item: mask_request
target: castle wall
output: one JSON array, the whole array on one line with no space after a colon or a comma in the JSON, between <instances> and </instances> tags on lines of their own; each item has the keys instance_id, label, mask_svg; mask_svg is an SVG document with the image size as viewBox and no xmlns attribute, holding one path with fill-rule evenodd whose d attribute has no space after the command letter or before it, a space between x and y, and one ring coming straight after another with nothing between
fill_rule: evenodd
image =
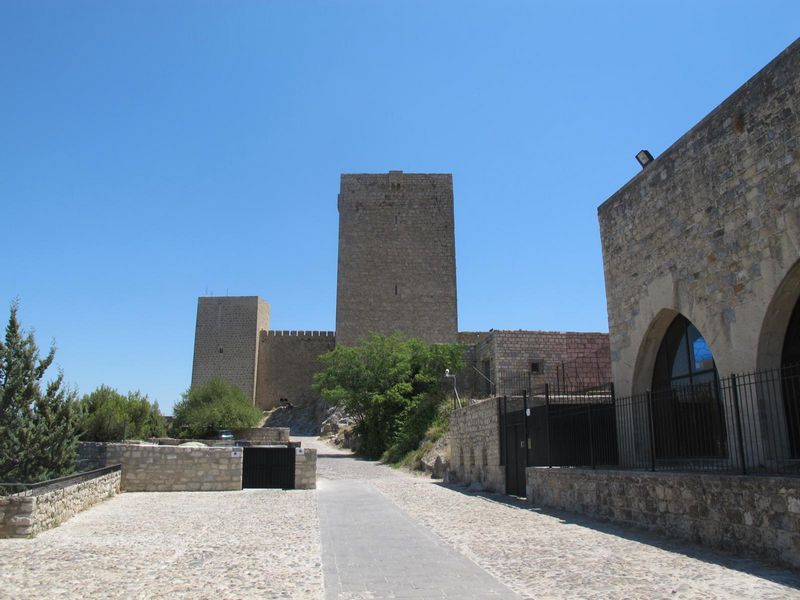
<instances>
[{"instance_id":1,"label":"castle wall","mask_svg":"<svg viewBox=\"0 0 800 600\"><path fill-rule=\"evenodd\" d=\"M280 398L286 398L295 406L315 406L320 396L312 390L313 375L320 369L319 356L334 349L337 340L333 331L262 331L260 337L260 344L256 404L263 409L278 407Z\"/></svg>"},{"instance_id":2,"label":"castle wall","mask_svg":"<svg viewBox=\"0 0 800 600\"><path fill-rule=\"evenodd\" d=\"M655 355L668 326L678 312L690 320L706 338L721 376L779 365L782 340L791 310L800 292L800 136L800 42L798 40L600 206L598 210L602 241L614 379L618 395L644 392L651 384Z\"/></svg>"},{"instance_id":3,"label":"castle wall","mask_svg":"<svg viewBox=\"0 0 800 600\"><path fill-rule=\"evenodd\" d=\"M223 379L241 388L248 398L255 400L256 381L259 347L259 332L269 328L269 305L256 296L243 296L241 297L199 297L198 302L192 380L191 386L202 385L216 377Z\"/></svg>"},{"instance_id":4,"label":"castle wall","mask_svg":"<svg viewBox=\"0 0 800 600\"><path fill-rule=\"evenodd\" d=\"M410 337L418 337L429 343L456 342L457 332L456 276L452 176L448 174L404 174L398 170L385 174L342 174L338 204L339 214L339 241L336 325L338 344L353 345L372 332L386 335L398 332Z\"/></svg>"}]
</instances>

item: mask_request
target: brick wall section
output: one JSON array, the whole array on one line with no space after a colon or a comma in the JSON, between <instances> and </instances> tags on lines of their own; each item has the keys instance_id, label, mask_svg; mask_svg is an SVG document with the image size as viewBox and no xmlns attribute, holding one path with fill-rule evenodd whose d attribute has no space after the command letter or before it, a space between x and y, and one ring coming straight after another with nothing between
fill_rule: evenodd
<instances>
[{"instance_id":1,"label":"brick wall section","mask_svg":"<svg viewBox=\"0 0 800 600\"><path fill-rule=\"evenodd\" d=\"M290 429L287 427L262 427L260 428L252 428L236 430L234 432L235 439L248 441L261 444L284 444L290 441Z\"/></svg>"},{"instance_id":2,"label":"brick wall section","mask_svg":"<svg viewBox=\"0 0 800 600\"><path fill-rule=\"evenodd\" d=\"M452 480L467 484L476 484L486 489L501 493L505 493L505 471L501 464L501 453L499 439L498 399L489 399L452 411L450 423L450 472L447 476Z\"/></svg>"},{"instance_id":3,"label":"brick wall section","mask_svg":"<svg viewBox=\"0 0 800 600\"><path fill-rule=\"evenodd\" d=\"M649 386L653 367L642 358L654 354L672 316L679 311L696 325L709 344L721 374L742 373L766 366L757 357L761 327L771 316L768 308L775 292L800 257L800 43L799 39L598 208L602 242L614 379L618 395L642 392ZM663 311L667 311L657 333L650 331Z\"/></svg>"},{"instance_id":4,"label":"brick wall section","mask_svg":"<svg viewBox=\"0 0 800 600\"><path fill-rule=\"evenodd\" d=\"M96 504L114 496L120 492L121 472L117 471L101 474L96 477L57 489L43 491L26 496L12 496L4 498L0 497L0 538L9 537L32 537L43 531L56 527L78 513Z\"/></svg>"},{"instance_id":5,"label":"brick wall section","mask_svg":"<svg viewBox=\"0 0 800 600\"><path fill-rule=\"evenodd\" d=\"M336 320L337 342L343 345L353 345L372 332L386 335L398 332L432 343L456 342L457 332L456 274L452 175L447 174L404 174L398 170L385 174L342 174L339 201L339 242Z\"/></svg>"},{"instance_id":6,"label":"brick wall section","mask_svg":"<svg viewBox=\"0 0 800 600\"><path fill-rule=\"evenodd\" d=\"M610 351L608 334L599 333L506 330L493 330L480 340L467 354L467 368L459 380L467 396L484 397L492 392L487 390L485 380L470 367L474 366L483 374L485 360L490 362L490 379L495 383L497 393L502 395L510 383L504 380L504 371L514 371L513 375L529 373L529 390L547 383L553 383L560 378L571 385L594 385L611 381ZM539 373L531 372L531 363L535 361L539 362L541 369ZM505 373L507 379L512 374Z\"/></svg>"},{"instance_id":7,"label":"brick wall section","mask_svg":"<svg viewBox=\"0 0 800 600\"><path fill-rule=\"evenodd\" d=\"M295 406L315 406L320 396L312 389L313 375L320 369L319 356L334 349L337 340L333 331L262 331L260 335L260 344L256 402L258 406L265 409L279 406L279 398L287 398Z\"/></svg>"},{"instance_id":8,"label":"brick wall section","mask_svg":"<svg viewBox=\"0 0 800 600\"><path fill-rule=\"evenodd\" d=\"M243 296L241 297L199 297L198 303L192 376L192 386L205 384L211 379L217 377L239 386L250 400L255 400L255 394L260 332L269 328L269 305L256 296Z\"/></svg>"},{"instance_id":9,"label":"brick wall section","mask_svg":"<svg viewBox=\"0 0 800 600\"><path fill-rule=\"evenodd\" d=\"M198 491L242 490L242 449L229 447L221 448L198 448L167 446L152 446L125 444L108 444L107 459L110 464L122 464L122 490L127 492Z\"/></svg>"},{"instance_id":10,"label":"brick wall section","mask_svg":"<svg viewBox=\"0 0 800 600\"><path fill-rule=\"evenodd\" d=\"M796 568L800 567L800 480L791 478L755 477L702 474L661 473L567 469L547 469L531 467L527 469L527 497L536 506L556 508L644 528L663 534L712 547L740 553L744 551L782 562Z\"/></svg>"},{"instance_id":11,"label":"brick wall section","mask_svg":"<svg viewBox=\"0 0 800 600\"><path fill-rule=\"evenodd\" d=\"M317 453L317 449L303 449L303 452L295 455L296 459L295 466L295 489L316 489L316 473Z\"/></svg>"}]
</instances>

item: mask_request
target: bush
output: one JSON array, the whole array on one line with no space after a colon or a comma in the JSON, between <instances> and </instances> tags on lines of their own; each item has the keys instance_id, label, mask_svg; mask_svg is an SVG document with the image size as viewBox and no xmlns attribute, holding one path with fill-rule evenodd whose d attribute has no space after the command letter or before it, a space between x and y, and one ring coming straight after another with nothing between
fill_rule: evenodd
<instances>
[{"instance_id":1,"label":"bush","mask_svg":"<svg viewBox=\"0 0 800 600\"><path fill-rule=\"evenodd\" d=\"M165 421L156 402L150 403L148 397L138 391L130 392L125 396L107 386L101 386L92 393L84 396L81 401L83 409L82 432L81 439L88 441L116 441L124 439L146 439L152 437L163 437L166 433Z\"/></svg>"},{"instance_id":2,"label":"bush","mask_svg":"<svg viewBox=\"0 0 800 600\"><path fill-rule=\"evenodd\" d=\"M315 388L328 401L341 407L356 420L356 430L362 437L361 453L369 457L396 461L404 454L416 448L435 419L446 396L442 382L445 369L456 371L463 368L463 347L457 344L426 344L418 339L406 339L398 335L388 337L371 335L365 342L355 347L338 347L320 358L323 368L315 377Z\"/></svg>"},{"instance_id":3,"label":"bush","mask_svg":"<svg viewBox=\"0 0 800 600\"><path fill-rule=\"evenodd\" d=\"M238 387L221 379L213 379L205 385L192 387L183 395L183 399L175 405L172 429L180 437L203 438L213 436L218 429L240 429L256 426L262 418L262 413L245 395Z\"/></svg>"}]
</instances>

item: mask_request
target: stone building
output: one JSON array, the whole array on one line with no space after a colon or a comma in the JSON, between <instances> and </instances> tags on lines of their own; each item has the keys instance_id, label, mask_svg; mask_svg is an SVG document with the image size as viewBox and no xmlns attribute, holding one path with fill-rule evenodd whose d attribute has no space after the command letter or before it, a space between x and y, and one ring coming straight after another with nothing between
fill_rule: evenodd
<instances>
[{"instance_id":1,"label":"stone building","mask_svg":"<svg viewBox=\"0 0 800 600\"><path fill-rule=\"evenodd\" d=\"M353 345L373 332L385 335L399 333L431 343L449 343L458 341L468 346L468 369L458 377L458 384L467 395L483 395L483 378L502 381L504 372L523 372L537 381L565 362L587 354L594 365L599 356L608 373L608 334L502 331L458 333L453 192L451 174L405 174L398 170L383 174L342 174L339 201L339 246L336 312L336 331L274 331L269 328L270 306L258 297L202 297L198 302L192 385L201 384L216 376L238 384L259 408L270 409L279 406L282 398L319 416L319 399L312 388L313 375L319 368L318 357L338 344Z\"/></svg>"},{"instance_id":2,"label":"stone building","mask_svg":"<svg viewBox=\"0 0 800 600\"><path fill-rule=\"evenodd\" d=\"M599 207L608 310L613 378L618 396L624 396L657 389L714 382L734 374L785 368L800 361L800 90L800 41L795 42ZM781 434L800 440L800 397L778 387L776 394L784 396L772 406L782 412ZM756 411L743 415L745 431L773 441L778 434ZM734 452L732 407L727 397L720 408L723 428L728 427L728 452ZM793 456L800 459L800 445L794 442Z\"/></svg>"},{"instance_id":3,"label":"stone building","mask_svg":"<svg viewBox=\"0 0 800 600\"><path fill-rule=\"evenodd\" d=\"M387 335L398 332L410 337L418 337L429 343L455 343L458 329L457 319L454 214L452 176L448 174L406 174L393 170L386 175L364 174L342 175L338 202L339 218L339 240L336 315L336 333L339 344L353 345L372 332Z\"/></svg>"}]
</instances>

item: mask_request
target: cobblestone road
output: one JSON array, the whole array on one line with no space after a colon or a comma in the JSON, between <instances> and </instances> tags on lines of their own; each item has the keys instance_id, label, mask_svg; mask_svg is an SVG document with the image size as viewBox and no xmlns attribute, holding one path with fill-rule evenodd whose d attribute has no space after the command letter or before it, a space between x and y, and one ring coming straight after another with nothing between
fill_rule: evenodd
<instances>
[{"instance_id":1,"label":"cobblestone road","mask_svg":"<svg viewBox=\"0 0 800 600\"><path fill-rule=\"evenodd\" d=\"M319 491L248 490L240 492L122 494L31 540L0 540L0 598L324 598L323 576L335 583L328 585L327 598L443 597L450 582L438 579L440 572L456 571L466 583L446 597L476 598L489 595L543 599L566 598L719 598L800 599L800 575L747 560L741 560L571 515L546 514L501 496L471 493L340 454L318 458ZM325 535L341 542L343 563L359 567L349 572L331 566L330 555L322 551ZM407 580L397 568L388 579L376 571L388 556L387 545L396 553L390 559L403 562ZM317 502L328 490L336 493L346 522ZM373 502L376 510L371 521L364 508ZM305 438L304 444L335 453ZM361 571L363 580L352 581L348 576ZM366 561L360 547L371 549ZM380 527L391 520L392 528Z\"/></svg>"},{"instance_id":2,"label":"cobblestone road","mask_svg":"<svg viewBox=\"0 0 800 600\"><path fill-rule=\"evenodd\" d=\"M122 598L131 599L176 598L184 599L322 598L323 592L316 491L247 490L239 492L155 493L124 493L70 519L66 524L31 539L0 539L0 598L29 599L72 598Z\"/></svg>"}]
</instances>

